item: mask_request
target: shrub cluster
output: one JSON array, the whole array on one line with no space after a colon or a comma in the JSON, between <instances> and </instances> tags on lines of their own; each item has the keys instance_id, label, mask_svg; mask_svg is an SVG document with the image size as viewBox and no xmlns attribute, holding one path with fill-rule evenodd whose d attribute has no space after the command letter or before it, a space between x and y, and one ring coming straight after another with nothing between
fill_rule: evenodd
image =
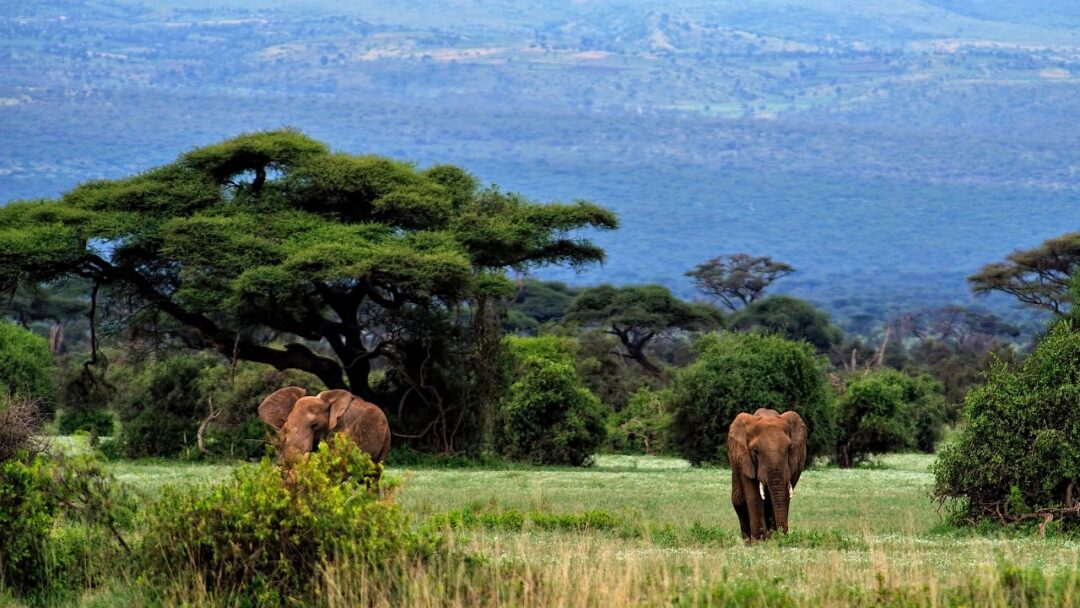
<instances>
[{"instance_id":1,"label":"shrub cluster","mask_svg":"<svg viewBox=\"0 0 1080 608\"><path fill-rule=\"evenodd\" d=\"M789 410L797 411L809 426L808 460L832 451L835 438L835 405L820 362L809 344L771 335L725 332L702 337L697 343L699 359L675 375L671 386L665 393L672 415L672 439L678 451L693 464L710 463L726 463L726 440L730 424L740 412L752 412L759 408L771 408L781 412Z\"/></svg>"},{"instance_id":2,"label":"shrub cluster","mask_svg":"<svg viewBox=\"0 0 1080 608\"><path fill-rule=\"evenodd\" d=\"M906 449L918 449L931 453L941 435L942 429L948 415L940 383L927 376L914 377L899 371L885 369L855 376L849 379L844 393L839 400L837 411L839 437L837 443L836 462L843 467L851 466L872 454L879 454Z\"/></svg>"},{"instance_id":3,"label":"shrub cluster","mask_svg":"<svg viewBox=\"0 0 1080 608\"><path fill-rule=\"evenodd\" d=\"M321 385L313 376L295 371L282 372L261 364L243 363L231 367L218 355L206 352L150 359L137 367L114 365L109 380L117 385L114 400L122 431L115 440L106 445L109 453L131 457L160 456L175 456L185 453L195 453L199 426L213 411L219 414L207 428L205 442L207 450L215 454L241 458L258 458L265 454L267 428L256 416L257 406L267 394L285 385L296 384L317 390Z\"/></svg>"},{"instance_id":4,"label":"shrub cluster","mask_svg":"<svg viewBox=\"0 0 1080 608\"><path fill-rule=\"evenodd\" d=\"M509 343L515 358L514 372L516 381L512 383L503 407L503 424L502 451L510 458L540 464L564 464L579 466L584 465L604 440L606 409L599 399L584 387L575 366L573 340L548 336L536 338L510 338Z\"/></svg>"},{"instance_id":5,"label":"shrub cluster","mask_svg":"<svg viewBox=\"0 0 1080 608\"><path fill-rule=\"evenodd\" d=\"M1033 510L1074 506L1080 496L1080 395L1080 321L1067 319L1056 324L1019 367L998 363L991 367L985 384L970 391L965 404L966 424L942 450L935 468L936 479L934 493L940 500L960 499L960 516L966 519L998 518L1013 519Z\"/></svg>"},{"instance_id":6,"label":"shrub cluster","mask_svg":"<svg viewBox=\"0 0 1080 608\"><path fill-rule=\"evenodd\" d=\"M114 572L115 566L128 548L121 531L131 524L132 503L130 497L93 459L40 456L32 457L20 456L0 463L0 560L0 589L43 603L53 603L71 594L100 583ZM65 526L54 525L59 517L64 517Z\"/></svg>"},{"instance_id":7,"label":"shrub cluster","mask_svg":"<svg viewBox=\"0 0 1080 608\"><path fill-rule=\"evenodd\" d=\"M259 464L240 467L231 480L204 491L169 489L150 511L143 550L145 562L152 572L169 573L196 588L205 589L220 602L230 604L279 605L310 594L319 568L336 560L377 569L398 558L416 558L430 553L438 545L436 537L411 531L406 517L392 500L383 497L373 477L379 466L344 437L339 436L287 471L263 459Z\"/></svg>"}]
</instances>

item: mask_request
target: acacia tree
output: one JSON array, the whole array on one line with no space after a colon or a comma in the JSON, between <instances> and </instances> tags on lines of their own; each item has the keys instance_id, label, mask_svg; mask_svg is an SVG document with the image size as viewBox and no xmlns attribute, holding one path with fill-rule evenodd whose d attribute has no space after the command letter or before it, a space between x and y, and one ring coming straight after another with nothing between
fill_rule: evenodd
<instances>
[{"instance_id":1,"label":"acacia tree","mask_svg":"<svg viewBox=\"0 0 1080 608\"><path fill-rule=\"evenodd\" d=\"M1071 301L1069 294L1070 281L1080 267L1080 232L1072 232L1047 240L1039 246L1031 249L1015 251L1007 256L1005 261L989 264L967 278L974 292L982 294L998 291L1014 296L1022 303L1047 310L1059 316L1065 314Z\"/></svg>"},{"instance_id":2,"label":"acacia tree","mask_svg":"<svg viewBox=\"0 0 1080 608\"><path fill-rule=\"evenodd\" d=\"M646 348L655 339L678 329L687 330L721 326L722 322L717 311L711 307L691 305L675 297L668 288L658 285L649 285L617 287L602 285L582 291L571 304L566 319L583 325L601 327L604 332L617 337L626 352L619 352L622 357L635 361L650 374L659 375L662 370L646 356Z\"/></svg>"},{"instance_id":3,"label":"acacia tree","mask_svg":"<svg viewBox=\"0 0 1080 608\"><path fill-rule=\"evenodd\" d=\"M347 388L370 399L369 373L374 358L402 356L404 320L428 310L458 311L513 290L504 270L563 263L577 266L604 260L603 250L573 233L580 228L614 229L618 222L612 212L581 200L570 204L540 204L480 184L460 168L440 164L425 170L385 158L331 152L327 146L292 129L247 134L183 154L176 162L124 179L86 182L56 200L15 201L0 209L0 287L9 289L78 275L103 288L102 295L125 304L130 324L165 329L192 348L212 348L227 356L312 373L330 388Z\"/></svg>"},{"instance_id":4,"label":"acacia tree","mask_svg":"<svg viewBox=\"0 0 1080 608\"><path fill-rule=\"evenodd\" d=\"M753 302L762 296L765 290L775 281L794 272L795 268L783 262L775 261L769 256L757 257L745 253L738 253L719 256L699 264L693 269L685 273L700 291L734 311Z\"/></svg>"}]
</instances>

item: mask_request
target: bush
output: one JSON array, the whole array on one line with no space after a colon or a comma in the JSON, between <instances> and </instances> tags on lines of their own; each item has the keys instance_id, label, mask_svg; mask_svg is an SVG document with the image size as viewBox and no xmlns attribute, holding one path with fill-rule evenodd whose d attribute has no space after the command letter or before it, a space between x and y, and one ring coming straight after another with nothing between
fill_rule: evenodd
<instances>
[{"instance_id":1,"label":"bush","mask_svg":"<svg viewBox=\"0 0 1080 608\"><path fill-rule=\"evenodd\" d=\"M238 362L233 368L222 361L201 371L199 382L199 398L204 408L200 417L208 415L210 407L221 413L207 428L205 445L208 451L215 455L252 460L257 460L266 454L269 427L257 418L257 406L269 393L282 387L292 385L303 386L313 393L323 390L322 382L313 375L296 370L281 371L265 364Z\"/></svg>"},{"instance_id":2,"label":"bush","mask_svg":"<svg viewBox=\"0 0 1080 608\"><path fill-rule=\"evenodd\" d=\"M70 435L79 432L87 432L99 436L109 436L113 434L115 427L115 422L112 414L105 410L90 408L78 408L70 410L66 409L62 411L58 419L57 427L60 434Z\"/></svg>"},{"instance_id":3,"label":"bush","mask_svg":"<svg viewBox=\"0 0 1080 608\"><path fill-rule=\"evenodd\" d=\"M835 407L821 364L810 345L791 341L776 335L726 333L703 336L697 343L699 359L675 375L671 387L664 392L672 415L672 440L677 451L693 464L727 462L726 443L729 425L740 412L752 412L761 407L782 411L795 410L802 416L810 430L808 442L808 462L832 449L835 438Z\"/></svg>"},{"instance_id":4,"label":"bush","mask_svg":"<svg viewBox=\"0 0 1080 608\"><path fill-rule=\"evenodd\" d=\"M48 458L38 456L8 460L0 465L0 527L4 532L0 537L0 588L47 603L54 603L57 598L99 583L114 572L127 546L119 530L130 522L133 509L130 498L94 460L86 458ZM65 520L65 526L53 525L62 514Z\"/></svg>"},{"instance_id":5,"label":"bush","mask_svg":"<svg viewBox=\"0 0 1080 608\"><path fill-rule=\"evenodd\" d=\"M207 356L185 354L147 361L139 370L122 370L131 373L131 377L121 379L117 411L121 424L121 432L116 442L128 457L163 456L175 456L188 446L194 445L199 422L205 414L207 406L198 382L203 371L216 363Z\"/></svg>"},{"instance_id":6,"label":"bush","mask_svg":"<svg viewBox=\"0 0 1080 608\"><path fill-rule=\"evenodd\" d=\"M728 327L739 331L760 331L766 333L779 335L791 340L809 342L818 352L825 353L843 340L843 331L832 324L827 313L816 308L808 302L789 296L776 295L757 300L731 316Z\"/></svg>"},{"instance_id":7,"label":"bush","mask_svg":"<svg viewBox=\"0 0 1080 608\"><path fill-rule=\"evenodd\" d=\"M666 454L670 452L671 444L669 429L671 418L663 392L646 387L634 394L625 408L609 417L608 445L612 451L622 453Z\"/></svg>"},{"instance_id":8,"label":"bush","mask_svg":"<svg viewBox=\"0 0 1080 608\"><path fill-rule=\"evenodd\" d=\"M581 467L605 440L605 408L598 398L585 388L575 368L574 342L568 338L542 337L538 338L510 338L509 342L516 359L516 381L511 385L503 410L504 419L502 445L503 452L511 458L539 464L567 464Z\"/></svg>"},{"instance_id":9,"label":"bush","mask_svg":"<svg viewBox=\"0 0 1080 608\"><path fill-rule=\"evenodd\" d=\"M0 463L0 530L4 530L0 537L0 580L5 588L13 589L20 594L36 589L43 584L41 573L45 570L46 543L53 521L57 506L48 491L50 478L45 461L41 458L36 458L27 463L15 458Z\"/></svg>"},{"instance_id":10,"label":"bush","mask_svg":"<svg viewBox=\"0 0 1080 608\"><path fill-rule=\"evenodd\" d=\"M46 407L42 410L50 414L53 395L52 373L53 363L52 357L45 339L21 327L0 321L0 396L37 401Z\"/></svg>"},{"instance_id":11,"label":"bush","mask_svg":"<svg viewBox=\"0 0 1080 608\"><path fill-rule=\"evenodd\" d=\"M926 376L913 377L899 371L886 369L852 377L839 401L837 413L838 422L837 463L843 467L850 467L870 455L917 448L931 453L940 437L947 414L940 383Z\"/></svg>"},{"instance_id":12,"label":"bush","mask_svg":"<svg viewBox=\"0 0 1080 608\"><path fill-rule=\"evenodd\" d=\"M1000 362L991 366L985 384L968 392L965 408L966 424L942 450L934 469L936 479L934 493L939 500L960 499L964 509L958 514L965 519L975 520L986 518L1011 519L1029 510L1064 507L1071 498L1074 504L1080 496L1080 423L1080 330L1080 320L1063 320L1056 324L1020 366L1010 366Z\"/></svg>"},{"instance_id":13,"label":"bush","mask_svg":"<svg viewBox=\"0 0 1080 608\"><path fill-rule=\"evenodd\" d=\"M382 497L372 477L380 468L346 438L339 436L288 471L277 467L268 460L236 469L231 480L202 491L168 488L150 511L142 553L150 570L162 576L179 577L182 588L204 588L224 604L278 605L309 597L320 568L337 561L378 569L399 558L417 558L428 554L438 545L436 537L411 531L406 517L391 499Z\"/></svg>"}]
</instances>

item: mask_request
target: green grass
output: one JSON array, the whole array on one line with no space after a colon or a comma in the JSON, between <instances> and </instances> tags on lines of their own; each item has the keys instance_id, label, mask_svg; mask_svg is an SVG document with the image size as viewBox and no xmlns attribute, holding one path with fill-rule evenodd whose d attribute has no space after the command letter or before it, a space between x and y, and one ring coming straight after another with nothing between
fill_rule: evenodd
<instances>
[{"instance_id":1,"label":"green grass","mask_svg":"<svg viewBox=\"0 0 1080 608\"><path fill-rule=\"evenodd\" d=\"M482 556L487 580L511 582L486 596L483 602L496 605L665 605L677 601L685 605L878 605L882 606L959 605L1044 606L1080 603L1076 575L1080 542L1060 535L1043 538L1003 532L984 534L945 527L929 495L931 455L889 455L872 466L850 470L820 467L803 474L791 507L792 534L748 547L739 539L737 520L729 501L730 473L727 469L689 467L684 461L670 458L602 456L592 468L406 468L390 465L388 474L404 479L398 500L418 525L442 528L454 546ZM150 498L165 484L202 485L224 479L235 465L152 461L109 463L117 478ZM449 586L436 585L418 571L410 597L415 605L471 605L480 591L467 578L455 577ZM327 605L381 604L360 598L367 583L346 568L326 574L334 581ZM86 592L81 605L125 605L131 591L122 584ZM1033 585L1038 593L1017 600L1016 586ZM67 440L65 450L81 450L79 443ZM1039 595L1057 584L1052 595Z\"/></svg>"}]
</instances>

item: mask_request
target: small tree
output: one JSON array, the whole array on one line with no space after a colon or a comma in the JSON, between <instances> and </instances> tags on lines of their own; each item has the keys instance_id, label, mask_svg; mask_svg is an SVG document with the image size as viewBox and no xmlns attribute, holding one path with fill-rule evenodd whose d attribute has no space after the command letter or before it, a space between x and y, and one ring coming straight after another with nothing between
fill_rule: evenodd
<instances>
[{"instance_id":1,"label":"small tree","mask_svg":"<svg viewBox=\"0 0 1080 608\"><path fill-rule=\"evenodd\" d=\"M939 437L946 415L940 384L927 376L913 377L895 370L884 369L870 373L858 375L851 379L839 401L837 415L839 433L836 460L841 467L850 467L870 455L915 448L931 452Z\"/></svg>"},{"instance_id":2,"label":"small tree","mask_svg":"<svg viewBox=\"0 0 1080 608\"><path fill-rule=\"evenodd\" d=\"M660 375L662 369L646 355L646 349L653 340L668 335L673 331L717 327L723 324L719 312L709 307L691 305L675 297L668 288L658 285L615 287L603 285L582 292L573 302L567 315L567 320L604 328L605 332L617 337L625 351L619 355L636 362L651 374Z\"/></svg>"},{"instance_id":3,"label":"small tree","mask_svg":"<svg viewBox=\"0 0 1080 608\"><path fill-rule=\"evenodd\" d=\"M606 410L600 400L583 386L574 366L574 343L568 338L542 337L538 338L514 338L509 341L516 360L514 374L519 379L511 385L504 409L503 451L512 458L540 464L556 464L583 465L603 442L606 434L605 420Z\"/></svg>"},{"instance_id":4,"label":"small tree","mask_svg":"<svg viewBox=\"0 0 1080 608\"><path fill-rule=\"evenodd\" d=\"M967 423L942 450L934 470L936 479L934 493L939 500L962 499L960 515L965 521L989 518L1011 521L1037 516L1050 521L1044 516L1076 518L1077 499L1080 495L1080 396L1080 322L1064 319L1056 325L1022 364L1015 366L999 363L991 367L984 385L975 388L967 395L965 412Z\"/></svg>"},{"instance_id":5,"label":"small tree","mask_svg":"<svg viewBox=\"0 0 1080 608\"><path fill-rule=\"evenodd\" d=\"M1015 251L1007 256L1005 261L987 265L967 279L975 293L983 294L997 291L1011 295L1024 304L1047 310L1057 315L1064 315L1072 301L1069 292L1070 281L1080 267L1080 232L1073 232L1049 239L1036 248Z\"/></svg>"},{"instance_id":6,"label":"small tree","mask_svg":"<svg viewBox=\"0 0 1080 608\"><path fill-rule=\"evenodd\" d=\"M713 258L696 266L685 274L692 279L695 285L700 291L734 311L753 302L762 296L765 290L777 280L794 272L794 268L786 263L775 261L769 256L757 257L742 253L736 253Z\"/></svg>"},{"instance_id":7,"label":"small tree","mask_svg":"<svg viewBox=\"0 0 1080 608\"><path fill-rule=\"evenodd\" d=\"M812 344L819 353L827 352L843 340L843 331L831 323L827 313L800 299L788 296L771 296L754 302L731 317L729 321L729 328L744 331L763 331L767 333L774 333L795 341L802 340Z\"/></svg>"},{"instance_id":8,"label":"small tree","mask_svg":"<svg viewBox=\"0 0 1080 608\"><path fill-rule=\"evenodd\" d=\"M828 453L834 445L835 407L821 363L809 345L788 340L778 336L755 334L723 333L701 337L697 345L699 356L695 362L677 373L669 390L665 391L671 413L674 448L694 465L709 462L726 463L726 441L730 424L739 412L752 412L759 408L770 408L780 411L795 410L802 416L809 428L808 459Z\"/></svg>"}]
</instances>

